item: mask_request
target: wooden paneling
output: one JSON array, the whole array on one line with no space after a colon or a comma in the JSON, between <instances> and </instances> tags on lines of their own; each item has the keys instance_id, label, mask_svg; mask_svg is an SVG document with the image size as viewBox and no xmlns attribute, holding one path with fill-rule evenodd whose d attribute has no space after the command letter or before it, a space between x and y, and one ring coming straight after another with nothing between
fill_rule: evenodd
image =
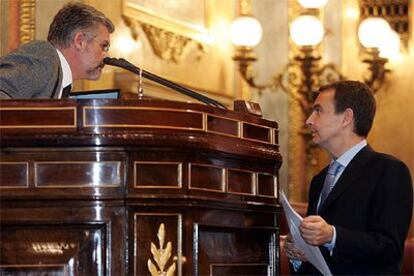
<instances>
[{"instance_id":1,"label":"wooden paneling","mask_svg":"<svg viewBox=\"0 0 414 276\"><path fill-rule=\"evenodd\" d=\"M243 227L245 228L227 227L196 224L194 229L195 233L194 246L194 256L195 260L194 275L250 275L273 275L277 274L276 257L275 244L277 240L277 233L272 229Z\"/></svg>"},{"instance_id":2,"label":"wooden paneling","mask_svg":"<svg viewBox=\"0 0 414 276\"><path fill-rule=\"evenodd\" d=\"M272 143L271 136L271 130L272 129L261 126L247 123L243 123L243 138L260 141L268 143Z\"/></svg>"},{"instance_id":3,"label":"wooden paneling","mask_svg":"<svg viewBox=\"0 0 414 276\"><path fill-rule=\"evenodd\" d=\"M203 130L203 117L201 112L199 112L188 110L179 110L164 108L139 107L123 106L85 106L83 109L83 124L85 127L102 128L165 128L190 130L192 129L199 130Z\"/></svg>"},{"instance_id":4,"label":"wooden paneling","mask_svg":"<svg viewBox=\"0 0 414 276\"><path fill-rule=\"evenodd\" d=\"M105 243L105 227L102 225L70 225L66 226L52 225L25 225L23 226L3 226L1 232L1 262L0 266L1 272L5 275L29 275L41 272L50 275L70 275L75 271L84 275L102 275L105 271L105 249L107 246Z\"/></svg>"},{"instance_id":5,"label":"wooden paneling","mask_svg":"<svg viewBox=\"0 0 414 276\"><path fill-rule=\"evenodd\" d=\"M224 171L221 167L202 164L189 164L189 189L194 189L219 192L224 192Z\"/></svg>"},{"instance_id":6,"label":"wooden paneling","mask_svg":"<svg viewBox=\"0 0 414 276\"><path fill-rule=\"evenodd\" d=\"M277 181L276 177L272 175L259 173L258 175L257 188L257 195L264 196L273 197L277 197L277 194L276 194L278 190L276 185Z\"/></svg>"},{"instance_id":7,"label":"wooden paneling","mask_svg":"<svg viewBox=\"0 0 414 276\"><path fill-rule=\"evenodd\" d=\"M173 275L227 275L249 273L257 275L277 275L277 241L278 221L277 175L281 162L277 142L277 124L252 115L193 104L164 101L110 100L53 100L19 101L0 101L2 111L0 123L1 130L0 179L0 275L149 275L151 271L174 271ZM166 259L162 263L157 256Z\"/></svg>"},{"instance_id":8,"label":"wooden paneling","mask_svg":"<svg viewBox=\"0 0 414 276\"><path fill-rule=\"evenodd\" d=\"M0 172L4 172L0 174L0 189L11 188L27 188L29 184L28 176L29 174L28 162L0 162Z\"/></svg>"},{"instance_id":9,"label":"wooden paneling","mask_svg":"<svg viewBox=\"0 0 414 276\"><path fill-rule=\"evenodd\" d=\"M182 163L177 162L153 161L135 161L134 164L134 187L139 188L182 188Z\"/></svg>"},{"instance_id":10,"label":"wooden paneling","mask_svg":"<svg viewBox=\"0 0 414 276\"><path fill-rule=\"evenodd\" d=\"M254 180L254 176L252 172L240 170L230 169L228 169L228 178L227 182L228 184L227 191L230 193L246 194L253 195L255 194Z\"/></svg>"},{"instance_id":11,"label":"wooden paneling","mask_svg":"<svg viewBox=\"0 0 414 276\"><path fill-rule=\"evenodd\" d=\"M240 136L239 131L239 124L237 120L233 120L228 118L220 117L211 115L207 115L207 131L224 135L232 136L236 137Z\"/></svg>"},{"instance_id":12,"label":"wooden paneling","mask_svg":"<svg viewBox=\"0 0 414 276\"><path fill-rule=\"evenodd\" d=\"M43 188L50 188L57 187L62 188L85 187L112 187L120 186L122 177L121 172L121 162L117 161L106 161L102 162L84 161L52 161L34 162L34 169L35 178L34 182L36 187Z\"/></svg>"}]
</instances>

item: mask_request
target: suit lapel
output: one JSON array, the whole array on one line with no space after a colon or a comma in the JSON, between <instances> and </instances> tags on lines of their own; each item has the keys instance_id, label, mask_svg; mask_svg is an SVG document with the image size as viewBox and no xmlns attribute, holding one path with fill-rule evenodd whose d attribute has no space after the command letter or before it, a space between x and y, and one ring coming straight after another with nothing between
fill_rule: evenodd
<instances>
[{"instance_id":1,"label":"suit lapel","mask_svg":"<svg viewBox=\"0 0 414 276\"><path fill-rule=\"evenodd\" d=\"M51 98L58 98L59 96L60 89L62 84L63 77L63 73L61 67L59 58L57 54L58 53L56 53L58 64L57 68L58 66L57 78L53 88L53 91L51 95Z\"/></svg>"},{"instance_id":2,"label":"suit lapel","mask_svg":"<svg viewBox=\"0 0 414 276\"><path fill-rule=\"evenodd\" d=\"M362 149L357 154L351 161L345 169L332 190L328 196L324 203L319 209L319 214L322 214L329 206L333 202L347 189L355 185L356 181L361 175L363 171L363 167L365 163L369 160L373 152L372 148L368 145ZM320 196L320 190L318 194ZM326 176L326 172L324 175Z\"/></svg>"},{"instance_id":3,"label":"suit lapel","mask_svg":"<svg viewBox=\"0 0 414 276\"><path fill-rule=\"evenodd\" d=\"M317 175L314 178L311 185L309 195L309 202L308 211L307 215L316 215L317 213L317 207L320 195L324 184L324 180L326 176L328 168L328 166L327 166Z\"/></svg>"}]
</instances>

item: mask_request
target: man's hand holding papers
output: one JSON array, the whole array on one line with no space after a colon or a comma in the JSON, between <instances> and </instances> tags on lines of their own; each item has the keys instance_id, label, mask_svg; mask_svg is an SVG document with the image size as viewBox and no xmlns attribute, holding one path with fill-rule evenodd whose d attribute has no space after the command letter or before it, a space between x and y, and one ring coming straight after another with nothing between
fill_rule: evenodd
<instances>
[{"instance_id":1,"label":"man's hand holding papers","mask_svg":"<svg viewBox=\"0 0 414 276\"><path fill-rule=\"evenodd\" d=\"M291 206L286 197L283 191L280 191L280 202L283 208L285 215L289 228L291 237L294 242L294 245L292 245L299 254L297 255L290 252L291 255L294 256L294 259L301 260L301 253L307 257L305 259L311 263L324 275L332 275L329 268L326 263L318 247L313 245L308 244L303 238L300 232L299 228L303 219Z\"/></svg>"},{"instance_id":2,"label":"man's hand holding papers","mask_svg":"<svg viewBox=\"0 0 414 276\"><path fill-rule=\"evenodd\" d=\"M284 247L287 257L292 260L305 261L307 261L306 255L303 252L296 248L293 240L291 235L289 234L288 234L285 240Z\"/></svg>"}]
</instances>

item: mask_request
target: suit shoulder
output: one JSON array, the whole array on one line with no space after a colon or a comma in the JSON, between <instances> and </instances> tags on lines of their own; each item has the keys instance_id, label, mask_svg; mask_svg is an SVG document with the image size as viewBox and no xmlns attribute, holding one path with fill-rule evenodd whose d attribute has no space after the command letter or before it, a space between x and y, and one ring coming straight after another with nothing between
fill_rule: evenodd
<instances>
[{"instance_id":1,"label":"suit shoulder","mask_svg":"<svg viewBox=\"0 0 414 276\"><path fill-rule=\"evenodd\" d=\"M375 167L381 171L385 172L386 171L392 171L393 173L397 173L401 176L405 175L406 177L407 175L411 178L410 172L408 167L403 161L392 155L384 153L378 152L374 152L372 157L371 160L372 164L376 164L373 166Z\"/></svg>"},{"instance_id":2,"label":"suit shoulder","mask_svg":"<svg viewBox=\"0 0 414 276\"><path fill-rule=\"evenodd\" d=\"M18 50L31 50L29 51L37 50L50 51L55 49L53 45L47 41L35 40L36 41L32 41L21 46Z\"/></svg>"},{"instance_id":3,"label":"suit shoulder","mask_svg":"<svg viewBox=\"0 0 414 276\"><path fill-rule=\"evenodd\" d=\"M404 166L406 167L405 163L396 157L392 155L386 153L378 152L373 152L372 159L373 161L386 163L387 164L393 164L397 165Z\"/></svg>"},{"instance_id":4,"label":"suit shoulder","mask_svg":"<svg viewBox=\"0 0 414 276\"><path fill-rule=\"evenodd\" d=\"M61 73L60 68L60 62L58 54L53 45L45 41L33 41L23 45L11 53L0 58L0 80L1 90L8 94L11 98L33 98L49 96L52 92L55 85L56 81Z\"/></svg>"}]
</instances>

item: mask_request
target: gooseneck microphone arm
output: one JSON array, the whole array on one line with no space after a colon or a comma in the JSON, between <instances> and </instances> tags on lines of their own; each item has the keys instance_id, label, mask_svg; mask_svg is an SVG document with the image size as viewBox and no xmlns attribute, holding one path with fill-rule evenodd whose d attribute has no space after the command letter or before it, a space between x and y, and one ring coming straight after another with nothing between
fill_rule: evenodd
<instances>
[{"instance_id":1,"label":"gooseneck microphone arm","mask_svg":"<svg viewBox=\"0 0 414 276\"><path fill-rule=\"evenodd\" d=\"M172 89L206 104L225 109L228 109L224 105L217 101L196 92L180 85L149 72L142 69L134 65L121 57L120 59L107 57L102 61L106 64L122 68L132 72L139 75L141 74L143 77Z\"/></svg>"}]
</instances>

